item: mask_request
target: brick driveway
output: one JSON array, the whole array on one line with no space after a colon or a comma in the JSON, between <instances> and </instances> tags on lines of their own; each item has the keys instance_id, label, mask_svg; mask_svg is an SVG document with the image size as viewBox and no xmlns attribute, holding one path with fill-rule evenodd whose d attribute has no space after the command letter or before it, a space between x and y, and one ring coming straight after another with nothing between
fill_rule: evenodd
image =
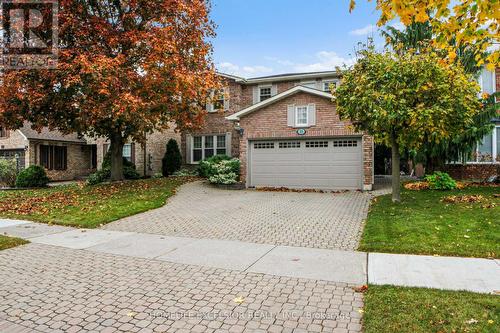
<instances>
[{"instance_id":1,"label":"brick driveway","mask_svg":"<svg viewBox=\"0 0 500 333\"><path fill-rule=\"evenodd\" d=\"M176 236L233 240L258 243L330 249L356 250L362 231L362 223L368 211L370 196L362 192L323 193L264 192L251 190L239 191L220 190L200 182L184 184L175 196L170 199L168 204L161 208L129 217L107 225L103 228L110 230L129 231Z\"/></svg>"},{"instance_id":2,"label":"brick driveway","mask_svg":"<svg viewBox=\"0 0 500 333\"><path fill-rule=\"evenodd\" d=\"M291 278L176 264L152 260L96 253L37 244L30 244L0 252L0 332L9 332L195 332L360 332L362 295L354 292L349 285L315 280Z\"/></svg>"}]
</instances>

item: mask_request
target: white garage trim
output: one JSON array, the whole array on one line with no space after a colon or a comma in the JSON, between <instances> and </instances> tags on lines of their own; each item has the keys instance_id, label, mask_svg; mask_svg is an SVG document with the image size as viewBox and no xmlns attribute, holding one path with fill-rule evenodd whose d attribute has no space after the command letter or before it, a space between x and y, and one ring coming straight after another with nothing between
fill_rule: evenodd
<instances>
[{"instance_id":1,"label":"white garage trim","mask_svg":"<svg viewBox=\"0 0 500 333\"><path fill-rule=\"evenodd\" d=\"M268 187L311 188L330 190L351 189L363 189L364 178L363 167L363 142L360 136L343 137L295 138L248 140L247 145L247 187Z\"/></svg>"}]
</instances>

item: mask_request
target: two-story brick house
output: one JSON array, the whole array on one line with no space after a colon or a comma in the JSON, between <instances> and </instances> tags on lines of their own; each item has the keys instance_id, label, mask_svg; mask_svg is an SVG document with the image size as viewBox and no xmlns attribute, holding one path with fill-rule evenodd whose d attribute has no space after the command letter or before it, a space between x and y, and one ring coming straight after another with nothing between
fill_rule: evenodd
<instances>
[{"instance_id":1,"label":"two-story brick house","mask_svg":"<svg viewBox=\"0 0 500 333\"><path fill-rule=\"evenodd\" d=\"M200 130L182 134L182 145L186 164L195 164L203 159L216 154L226 154L239 158L242 164L241 179L249 187L275 187L337 189L371 189L373 182L373 137L353 131L350 122L340 120L330 93L331 85L340 83L337 71L280 75L248 79L222 74L225 88L223 93L219 93L217 102L207 105L208 112L205 123Z\"/></svg>"}]
</instances>

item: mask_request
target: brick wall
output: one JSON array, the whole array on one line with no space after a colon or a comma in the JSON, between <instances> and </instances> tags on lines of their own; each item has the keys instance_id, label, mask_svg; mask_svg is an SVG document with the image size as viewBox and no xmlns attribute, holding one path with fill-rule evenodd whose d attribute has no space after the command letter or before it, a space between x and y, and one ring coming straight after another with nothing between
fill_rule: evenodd
<instances>
[{"instance_id":1,"label":"brick wall","mask_svg":"<svg viewBox=\"0 0 500 333\"><path fill-rule=\"evenodd\" d=\"M194 135L213 135L231 133L231 152L232 156L237 157L239 154L239 142L238 135L233 122L225 119L228 116L241 110L247 102L243 100L243 90L245 87L237 83L231 79L224 79L224 85L229 88L229 105L227 110L205 114L204 121L199 128L189 131L189 134ZM186 163L186 139L187 131L181 135L181 151L183 158L183 163Z\"/></svg>"},{"instance_id":2,"label":"brick wall","mask_svg":"<svg viewBox=\"0 0 500 333\"><path fill-rule=\"evenodd\" d=\"M39 148L40 144L66 146L67 148L67 170L46 170L48 177L53 181L73 180L77 178L89 175L92 170L90 169L91 155L90 147L86 145L56 142L30 141L27 157L29 161L29 165L39 165L40 161L40 150Z\"/></svg>"},{"instance_id":3,"label":"brick wall","mask_svg":"<svg viewBox=\"0 0 500 333\"><path fill-rule=\"evenodd\" d=\"M162 171L162 162L161 162L166 150L166 144L170 138L176 139L180 146L181 139L181 134L176 131L173 123L171 127L162 131L156 131L151 134L147 135L146 142L146 157L144 153L143 145L139 143L134 143L133 148L133 162L136 166L138 172L142 177L144 174L144 166L146 163L146 175L151 176ZM99 170L102 164L103 158L105 154L104 149L104 144L109 145L109 141L105 138L100 137L96 139L88 138L88 142L97 146L97 166Z\"/></svg>"},{"instance_id":4,"label":"brick wall","mask_svg":"<svg viewBox=\"0 0 500 333\"><path fill-rule=\"evenodd\" d=\"M493 176L500 176L500 163L495 164L468 164L464 165L460 164L454 164L446 165L445 170L447 172L455 179L467 180L484 181Z\"/></svg>"},{"instance_id":5,"label":"brick wall","mask_svg":"<svg viewBox=\"0 0 500 333\"><path fill-rule=\"evenodd\" d=\"M240 136L240 159L242 163L242 171L241 173L242 181L245 181L247 164L247 141L260 138L278 138L299 137L296 133L296 128L288 127L287 122L287 106L290 104L305 105L311 103L316 104L316 126L309 127L306 131L306 135L301 137L320 137L361 136L363 145L363 160L364 174L363 181L365 188L369 189L373 182L373 141L372 137L355 132L349 121L341 121L335 110L335 106L330 99L305 93L298 93L296 94L242 117L240 121L240 125L244 130L243 136Z\"/></svg>"}]
</instances>

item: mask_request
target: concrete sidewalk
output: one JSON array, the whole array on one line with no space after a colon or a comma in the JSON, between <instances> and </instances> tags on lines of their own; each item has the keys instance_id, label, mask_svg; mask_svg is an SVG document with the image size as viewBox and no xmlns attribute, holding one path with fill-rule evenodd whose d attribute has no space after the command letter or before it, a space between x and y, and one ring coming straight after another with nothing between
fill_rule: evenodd
<instances>
[{"instance_id":1,"label":"concrete sidewalk","mask_svg":"<svg viewBox=\"0 0 500 333\"><path fill-rule=\"evenodd\" d=\"M270 245L224 240L191 238L102 230L78 229L20 221L0 220L0 233L27 239L34 243L50 245L82 250L193 265L297 278L303 278L361 285L366 283L435 288L439 289L462 290L485 293L498 293L500 289L500 262L496 260L449 257L441 257L357 252Z\"/></svg>"}]
</instances>

